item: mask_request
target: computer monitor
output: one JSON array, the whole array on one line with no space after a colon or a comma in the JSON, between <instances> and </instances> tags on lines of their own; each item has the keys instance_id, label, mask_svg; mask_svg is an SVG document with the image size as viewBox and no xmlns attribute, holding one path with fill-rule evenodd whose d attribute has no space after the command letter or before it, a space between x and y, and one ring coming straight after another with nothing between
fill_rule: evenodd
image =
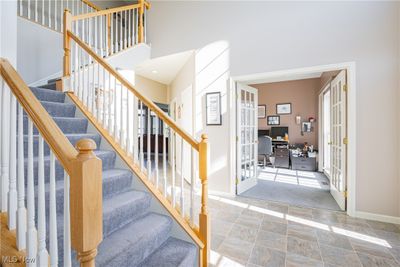
<instances>
[{"instance_id":1,"label":"computer monitor","mask_svg":"<svg viewBox=\"0 0 400 267\"><path fill-rule=\"evenodd\" d=\"M258 132L258 136L269 136L270 134L270 130L266 129L259 129Z\"/></svg>"},{"instance_id":2,"label":"computer monitor","mask_svg":"<svg viewBox=\"0 0 400 267\"><path fill-rule=\"evenodd\" d=\"M288 127L271 127L270 134L271 132L271 138L275 139L279 136L283 138L286 135L284 134L289 134L289 132Z\"/></svg>"}]
</instances>

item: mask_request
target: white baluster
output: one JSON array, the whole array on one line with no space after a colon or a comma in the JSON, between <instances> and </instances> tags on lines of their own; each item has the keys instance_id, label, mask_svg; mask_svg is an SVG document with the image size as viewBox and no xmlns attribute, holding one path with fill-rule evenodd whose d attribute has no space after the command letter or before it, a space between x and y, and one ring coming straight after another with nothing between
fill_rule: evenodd
<instances>
[{"instance_id":1,"label":"white baluster","mask_svg":"<svg viewBox=\"0 0 400 267\"><path fill-rule=\"evenodd\" d=\"M38 0L35 0L35 4L34 2L35 6L34 11L35 15L34 13L35 21L38 22Z\"/></svg>"},{"instance_id":2,"label":"white baluster","mask_svg":"<svg viewBox=\"0 0 400 267\"><path fill-rule=\"evenodd\" d=\"M180 161L181 167L181 179L180 188L181 186L180 193L180 200L181 210L181 214L183 218L185 217L184 194L184 154L183 156L184 148L184 140L185 139L181 138L181 158L181 163Z\"/></svg>"},{"instance_id":3,"label":"white baluster","mask_svg":"<svg viewBox=\"0 0 400 267\"><path fill-rule=\"evenodd\" d=\"M139 43L138 42L138 26L139 22L138 9L135 9L135 22L136 20L135 27L135 44Z\"/></svg>"},{"instance_id":4,"label":"white baluster","mask_svg":"<svg viewBox=\"0 0 400 267\"><path fill-rule=\"evenodd\" d=\"M147 107L147 169L148 177L151 181L152 180L151 159L151 111L149 107Z\"/></svg>"},{"instance_id":5,"label":"white baluster","mask_svg":"<svg viewBox=\"0 0 400 267\"><path fill-rule=\"evenodd\" d=\"M108 129L109 133L112 133L112 120L111 111L113 99L115 99L115 93L113 97L112 96L112 78L110 73L108 72L109 83L108 98Z\"/></svg>"},{"instance_id":6,"label":"white baluster","mask_svg":"<svg viewBox=\"0 0 400 267\"><path fill-rule=\"evenodd\" d=\"M175 132L171 129L170 128L171 136L171 157L172 179L171 189L172 195L172 203L173 207L175 207L176 201L175 193L176 177L176 168L175 157L176 153L175 138Z\"/></svg>"},{"instance_id":7,"label":"white baluster","mask_svg":"<svg viewBox=\"0 0 400 267\"><path fill-rule=\"evenodd\" d=\"M140 153L140 165L141 171L143 171L144 165L144 159L143 144L143 140L144 124L143 107L143 103L144 102L140 101Z\"/></svg>"},{"instance_id":8,"label":"white baluster","mask_svg":"<svg viewBox=\"0 0 400 267\"><path fill-rule=\"evenodd\" d=\"M164 197L167 197L167 166L166 149L166 136L167 130L165 126L165 124L163 124L163 170L164 188Z\"/></svg>"},{"instance_id":9,"label":"white baluster","mask_svg":"<svg viewBox=\"0 0 400 267\"><path fill-rule=\"evenodd\" d=\"M50 231L49 235L50 243L50 267L56 267L58 264L58 248L57 227L57 213L56 206L57 208L56 201L56 183L55 174L56 176L55 167L55 157L53 152L50 152L50 194L49 198L50 198L49 202L50 208Z\"/></svg>"},{"instance_id":10,"label":"white baluster","mask_svg":"<svg viewBox=\"0 0 400 267\"><path fill-rule=\"evenodd\" d=\"M126 110L126 136L125 134L126 142L126 151L129 156L131 149L131 144L130 140L131 136L130 127L130 94L127 89L126 91L127 91L126 103L127 101Z\"/></svg>"},{"instance_id":11,"label":"white baluster","mask_svg":"<svg viewBox=\"0 0 400 267\"><path fill-rule=\"evenodd\" d=\"M22 250L26 248L26 227L27 223L25 203L25 193L24 170L24 145L23 122L23 110L21 105L18 105L18 109L19 113L18 114L18 184L17 182L18 190L18 199L17 222L17 232L16 230L17 237L17 246L18 250Z\"/></svg>"},{"instance_id":12,"label":"white baluster","mask_svg":"<svg viewBox=\"0 0 400 267\"><path fill-rule=\"evenodd\" d=\"M35 206L34 183L34 177L33 154L33 125L31 120L29 117L28 122L28 159L27 180L28 178L27 185L27 214L28 220L27 227L28 225L27 236L27 257L29 261L27 261L27 266L36 266L37 239L37 231L35 225Z\"/></svg>"},{"instance_id":13,"label":"white baluster","mask_svg":"<svg viewBox=\"0 0 400 267\"><path fill-rule=\"evenodd\" d=\"M134 162L138 162L139 161L138 152L139 152L138 145L138 127L139 123L137 121L139 117L138 116L138 101L137 97L133 94L132 93L133 101L133 127L132 131L133 139L132 145L133 144L132 150L134 161Z\"/></svg>"},{"instance_id":14,"label":"white baluster","mask_svg":"<svg viewBox=\"0 0 400 267\"><path fill-rule=\"evenodd\" d=\"M100 89L101 91L100 84L100 64L97 64L97 80L96 89L94 93L94 97L96 110L97 111L96 116L98 121L101 121L101 117L100 102Z\"/></svg>"},{"instance_id":15,"label":"white baluster","mask_svg":"<svg viewBox=\"0 0 400 267\"><path fill-rule=\"evenodd\" d=\"M155 135L154 133L155 139L155 174L156 184L156 188L159 188L159 178L158 161L158 138L159 132L158 134L159 128L159 120L157 116L155 116Z\"/></svg>"},{"instance_id":16,"label":"white baluster","mask_svg":"<svg viewBox=\"0 0 400 267\"><path fill-rule=\"evenodd\" d=\"M27 9L28 19L31 19L31 2L30 1L32 0L27 0L27 6L28 8Z\"/></svg>"},{"instance_id":17,"label":"white baluster","mask_svg":"<svg viewBox=\"0 0 400 267\"><path fill-rule=\"evenodd\" d=\"M121 83L120 94L120 103L119 101L120 107L120 122L119 120L120 125L119 130L120 128L119 134L119 138L120 144L122 148L124 147L123 140L123 129L124 131L123 124L123 90L124 88Z\"/></svg>"},{"instance_id":18,"label":"white baluster","mask_svg":"<svg viewBox=\"0 0 400 267\"><path fill-rule=\"evenodd\" d=\"M42 11L42 25L45 25L45 9L44 11L45 7L45 2L46 1L42 0L41 13Z\"/></svg>"},{"instance_id":19,"label":"white baluster","mask_svg":"<svg viewBox=\"0 0 400 267\"><path fill-rule=\"evenodd\" d=\"M128 46L127 33L128 29L127 18L127 12L125 9L124 14L125 23L124 34L124 48L126 49Z\"/></svg>"},{"instance_id":20,"label":"white baluster","mask_svg":"<svg viewBox=\"0 0 400 267\"><path fill-rule=\"evenodd\" d=\"M54 1L54 25L56 32L58 28L58 24L57 21L58 23L57 17L58 19L57 4L58 1L56 1L58 0Z\"/></svg>"},{"instance_id":21,"label":"white baluster","mask_svg":"<svg viewBox=\"0 0 400 267\"><path fill-rule=\"evenodd\" d=\"M1 192L0 190L1 196L1 211L6 213L8 206L8 202L9 180L9 144L10 132L5 130L6 131L2 131L1 148L2 160L1 165ZM9 129L10 99L10 92L8 88L5 84L4 80L2 80L2 129Z\"/></svg>"},{"instance_id":22,"label":"white baluster","mask_svg":"<svg viewBox=\"0 0 400 267\"><path fill-rule=\"evenodd\" d=\"M194 167L196 162L195 159L195 152L193 148L191 147L190 146L191 154L191 173L190 192L190 221L193 226L194 222L194 200L195 202L194 197L195 176L195 169Z\"/></svg>"},{"instance_id":23,"label":"white baluster","mask_svg":"<svg viewBox=\"0 0 400 267\"><path fill-rule=\"evenodd\" d=\"M144 43L147 43L147 10L148 9L144 8L144 25L143 23L144 29Z\"/></svg>"},{"instance_id":24,"label":"white baluster","mask_svg":"<svg viewBox=\"0 0 400 267\"><path fill-rule=\"evenodd\" d=\"M23 4L23 0L19 0L19 16L23 16L23 7L22 2Z\"/></svg>"},{"instance_id":25,"label":"white baluster","mask_svg":"<svg viewBox=\"0 0 400 267\"><path fill-rule=\"evenodd\" d=\"M94 26L94 51L97 53L99 53L98 36L98 17L95 17L94 20L95 25Z\"/></svg>"},{"instance_id":26,"label":"white baluster","mask_svg":"<svg viewBox=\"0 0 400 267\"><path fill-rule=\"evenodd\" d=\"M109 15L111 18L110 26L111 44L110 42L111 50L110 54L111 56L114 52L114 41L115 39L113 35L114 33L114 28L113 30L114 24L114 15L113 13Z\"/></svg>"},{"instance_id":27,"label":"white baluster","mask_svg":"<svg viewBox=\"0 0 400 267\"><path fill-rule=\"evenodd\" d=\"M102 123L104 128L106 129L107 122L106 113L107 108L106 103L106 69L104 68L102 68L103 72L102 91L102 102L103 106L102 111Z\"/></svg>"},{"instance_id":28,"label":"white baluster","mask_svg":"<svg viewBox=\"0 0 400 267\"><path fill-rule=\"evenodd\" d=\"M99 18L100 25L99 23L99 28L100 32L99 34L100 50L100 54L99 52L100 57L103 57L103 51L104 53L103 46L104 37L103 34L103 18L101 15Z\"/></svg>"},{"instance_id":29,"label":"white baluster","mask_svg":"<svg viewBox=\"0 0 400 267\"><path fill-rule=\"evenodd\" d=\"M70 267L71 265L71 246L70 213L70 178L66 172L64 170L64 204L63 208L64 212L64 229L63 233L64 235L63 244L64 262L64 266L66 267Z\"/></svg>"},{"instance_id":30,"label":"white baluster","mask_svg":"<svg viewBox=\"0 0 400 267\"><path fill-rule=\"evenodd\" d=\"M128 31L128 37L127 35L128 43L128 47L132 46L131 45L131 10L126 11L128 12L128 25L127 23L128 27L127 25Z\"/></svg>"},{"instance_id":31,"label":"white baluster","mask_svg":"<svg viewBox=\"0 0 400 267\"><path fill-rule=\"evenodd\" d=\"M49 28L53 27L51 25L51 9L52 11L51 6L51 2L53 2L49 0L48 9L48 24Z\"/></svg>"},{"instance_id":32,"label":"white baluster","mask_svg":"<svg viewBox=\"0 0 400 267\"><path fill-rule=\"evenodd\" d=\"M16 134L17 119L16 112L16 98L11 94L10 119L10 125L9 132L10 136L9 165L9 179L8 202L8 209L7 207L8 215L8 226L9 230L14 230L16 227L16 222L17 200L17 168L16 161L17 157ZM8 128L2 128L5 130Z\"/></svg>"},{"instance_id":33,"label":"white baluster","mask_svg":"<svg viewBox=\"0 0 400 267\"><path fill-rule=\"evenodd\" d=\"M114 106L114 121L113 119L114 127L114 138L117 139L118 139L118 132L117 113L118 109L117 104L117 93L118 95L117 81L115 77L114 79L114 100L113 98Z\"/></svg>"},{"instance_id":34,"label":"white baluster","mask_svg":"<svg viewBox=\"0 0 400 267\"><path fill-rule=\"evenodd\" d=\"M38 261L38 266L48 266L48 253L46 249L46 225L45 202L45 188L44 165L44 141L41 135L39 133L39 137L38 162L38 257L37 255Z\"/></svg>"},{"instance_id":35,"label":"white baluster","mask_svg":"<svg viewBox=\"0 0 400 267\"><path fill-rule=\"evenodd\" d=\"M122 16L122 12L123 11L119 12L120 16L120 29L119 44L119 50L120 52L123 48L123 38L122 40L123 36L122 34L123 26Z\"/></svg>"}]
</instances>

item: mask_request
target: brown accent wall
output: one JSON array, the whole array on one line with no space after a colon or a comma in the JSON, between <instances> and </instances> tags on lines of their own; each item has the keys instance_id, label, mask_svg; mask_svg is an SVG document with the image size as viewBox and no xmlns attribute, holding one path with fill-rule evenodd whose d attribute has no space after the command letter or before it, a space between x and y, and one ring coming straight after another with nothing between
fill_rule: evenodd
<instances>
[{"instance_id":1,"label":"brown accent wall","mask_svg":"<svg viewBox=\"0 0 400 267\"><path fill-rule=\"evenodd\" d=\"M301 124L296 124L295 117L300 114L302 121L308 121L309 117L313 117L317 120L318 116L318 94L321 84L321 78L315 78L311 79L308 79L270 83L249 85L258 89L258 99L259 105L266 104L267 108L267 116L276 115L276 104L281 103L292 103L292 113L289 115L280 115L280 126L289 126L289 139L291 144L308 142L307 143L317 148L318 144L318 120L311 125L314 127L312 132L301 134ZM259 129L270 129L271 126L267 126L267 118L258 120Z\"/></svg>"}]
</instances>

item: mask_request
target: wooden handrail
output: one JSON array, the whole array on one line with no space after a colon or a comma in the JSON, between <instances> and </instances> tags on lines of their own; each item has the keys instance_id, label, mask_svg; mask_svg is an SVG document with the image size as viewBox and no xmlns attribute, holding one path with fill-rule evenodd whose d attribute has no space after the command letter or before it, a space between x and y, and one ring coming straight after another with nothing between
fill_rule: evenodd
<instances>
[{"instance_id":1,"label":"wooden handrail","mask_svg":"<svg viewBox=\"0 0 400 267\"><path fill-rule=\"evenodd\" d=\"M134 88L134 86L120 74L109 64L94 51L85 43L78 37L71 32L72 31L67 30L66 33L68 37L72 39L92 57L96 61L105 69L112 75L125 87L130 91L151 110L171 128L175 132L179 135L196 150L199 151L199 142L195 140L192 136L178 126L173 119L166 114L152 101L138 92L138 90Z\"/></svg>"},{"instance_id":2,"label":"wooden handrail","mask_svg":"<svg viewBox=\"0 0 400 267\"><path fill-rule=\"evenodd\" d=\"M66 137L29 88L9 62L5 58L0 58L0 74L8 85L20 104L22 105L25 111L32 120L38 130L59 160L64 169L70 174L73 168L71 163L78 155L77 151Z\"/></svg>"},{"instance_id":3,"label":"wooden handrail","mask_svg":"<svg viewBox=\"0 0 400 267\"><path fill-rule=\"evenodd\" d=\"M88 0L81 0L81 1L90 7L91 7L97 11L99 11L103 9L101 8L95 4Z\"/></svg>"},{"instance_id":4,"label":"wooden handrail","mask_svg":"<svg viewBox=\"0 0 400 267\"><path fill-rule=\"evenodd\" d=\"M94 17L106 15L122 11L124 11L139 8L140 6L140 4L133 4L135 5L130 5L119 7L108 9L90 13L77 15L72 17L72 21L74 21L91 18Z\"/></svg>"}]
</instances>

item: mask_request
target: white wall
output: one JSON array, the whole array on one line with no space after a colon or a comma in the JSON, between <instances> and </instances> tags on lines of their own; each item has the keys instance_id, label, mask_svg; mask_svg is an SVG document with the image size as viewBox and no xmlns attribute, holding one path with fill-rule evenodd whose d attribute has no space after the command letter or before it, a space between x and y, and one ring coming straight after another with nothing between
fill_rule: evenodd
<instances>
[{"instance_id":1,"label":"white wall","mask_svg":"<svg viewBox=\"0 0 400 267\"><path fill-rule=\"evenodd\" d=\"M399 101L398 88L399 60L398 3L394 2L233 2L168 2L152 2L152 8L148 15L148 38L152 44L152 54L156 57L192 49L199 49L217 41L226 41L229 46L229 70L233 76L352 61L356 61L357 105L357 168L356 209L360 211L392 216L400 216L400 184L398 164L399 160ZM212 134L214 130L207 128Z\"/></svg>"},{"instance_id":2,"label":"white wall","mask_svg":"<svg viewBox=\"0 0 400 267\"><path fill-rule=\"evenodd\" d=\"M139 92L153 101L159 103L167 104L168 103L167 99L167 93L168 89L167 85L158 82L144 77L139 75L135 75L135 79L134 84L135 87Z\"/></svg>"},{"instance_id":3,"label":"white wall","mask_svg":"<svg viewBox=\"0 0 400 267\"><path fill-rule=\"evenodd\" d=\"M10 0L6 1L0 1L0 56L5 58L15 67L17 67L17 32L17 0Z\"/></svg>"},{"instance_id":4,"label":"white wall","mask_svg":"<svg viewBox=\"0 0 400 267\"><path fill-rule=\"evenodd\" d=\"M56 78L61 76L63 65L63 57L64 53L63 48L63 35L60 33L41 26L26 19L18 17L18 69L22 77L27 84L30 84L43 79L45 84L47 79Z\"/></svg>"}]
</instances>

